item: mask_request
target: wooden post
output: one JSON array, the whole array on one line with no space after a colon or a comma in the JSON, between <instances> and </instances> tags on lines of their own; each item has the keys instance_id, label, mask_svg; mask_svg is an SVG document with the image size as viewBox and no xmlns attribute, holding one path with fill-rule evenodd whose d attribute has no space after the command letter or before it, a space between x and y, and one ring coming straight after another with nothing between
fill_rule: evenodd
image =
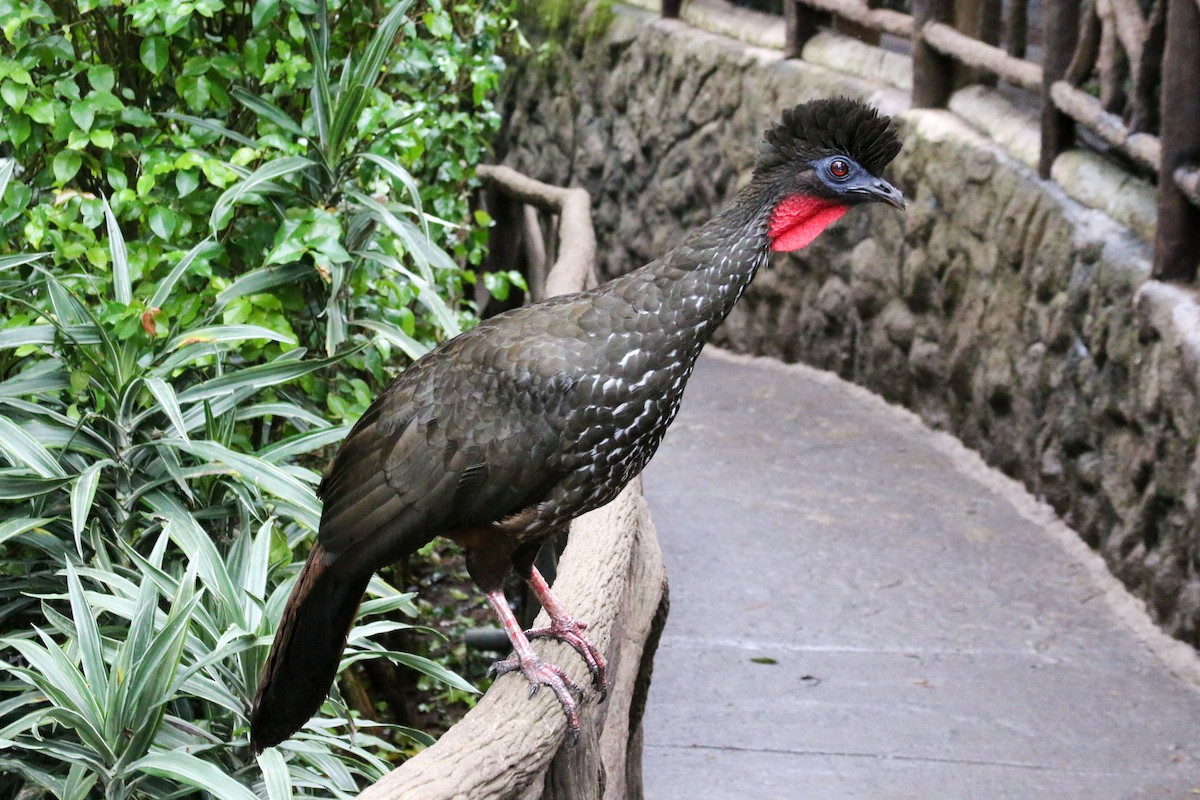
<instances>
[{"instance_id":1,"label":"wooden post","mask_svg":"<svg viewBox=\"0 0 1200 800\"><path fill-rule=\"evenodd\" d=\"M954 61L932 48L924 41L923 28L929 22L949 23L951 8L951 0L914 0L913 5L914 22L912 55L913 79L912 106L917 107L941 108L946 106L953 88L953 79Z\"/></svg>"},{"instance_id":2,"label":"wooden post","mask_svg":"<svg viewBox=\"0 0 1200 800\"><path fill-rule=\"evenodd\" d=\"M1162 160L1158 180L1158 217L1155 246L1153 276L1159 279L1191 282L1195 278L1200 257L1200 208L1191 203L1174 179L1175 171L1186 164L1200 163L1200 8L1195 0L1167 0L1166 39L1162 70L1161 121Z\"/></svg>"},{"instance_id":3,"label":"wooden post","mask_svg":"<svg viewBox=\"0 0 1200 800\"><path fill-rule=\"evenodd\" d=\"M1039 163L1039 173L1044 178L1049 178L1051 166L1058 155L1074 143L1074 123L1072 119L1058 110L1050 98L1050 86L1065 75L1074 53L1078 36L1079 16L1079 0L1057 0L1044 5L1045 29L1041 126L1041 149Z\"/></svg>"},{"instance_id":4,"label":"wooden post","mask_svg":"<svg viewBox=\"0 0 1200 800\"><path fill-rule=\"evenodd\" d=\"M955 0L953 15L954 24L960 31L988 44L999 45L1003 13L1001 0Z\"/></svg>"},{"instance_id":5,"label":"wooden post","mask_svg":"<svg viewBox=\"0 0 1200 800\"><path fill-rule=\"evenodd\" d=\"M800 58L804 46L818 31L821 25L830 25L832 21L828 13L819 11L798 0L782 0L785 19L785 35L784 58Z\"/></svg>"},{"instance_id":6,"label":"wooden post","mask_svg":"<svg viewBox=\"0 0 1200 800\"><path fill-rule=\"evenodd\" d=\"M952 15L953 25L960 32L984 43L995 46L999 44L1002 12L1000 0L954 0ZM956 90L964 86L977 83L992 86L997 82L996 76L985 70L973 69L957 63L952 68L952 90Z\"/></svg>"},{"instance_id":7,"label":"wooden post","mask_svg":"<svg viewBox=\"0 0 1200 800\"><path fill-rule=\"evenodd\" d=\"M682 0L662 0L661 10L661 14L664 18L677 19L680 15Z\"/></svg>"},{"instance_id":8,"label":"wooden post","mask_svg":"<svg viewBox=\"0 0 1200 800\"><path fill-rule=\"evenodd\" d=\"M1133 87L1132 108L1129 113L1129 129L1134 132L1154 132L1160 130L1158 102L1165 36L1166 0L1154 0L1148 19L1148 29Z\"/></svg>"},{"instance_id":9,"label":"wooden post","mask_svg":"<svg viewBox=\"0 0 1200 800\"><path fill-rule=\"evenodd\" d=\"M1005 47L1008 54L1016 58L1025 58L1027 48L1028 10L1028 0L1011 0L1004 13Z\"/></svg>"},{"instance_id":10,"label":"wooden post","mask_svg":"<svg viewBox=\"0 0 1200 800\"><path fill-rule=\"evenodd\" d=\"M857 39L869 45L879 46L881 37L879 29L867 26L840 16L833 19L834 28L839 32ZM866 6L870 9L878 7L881 0L866 0Z\"/></svg>"}]
</instances>

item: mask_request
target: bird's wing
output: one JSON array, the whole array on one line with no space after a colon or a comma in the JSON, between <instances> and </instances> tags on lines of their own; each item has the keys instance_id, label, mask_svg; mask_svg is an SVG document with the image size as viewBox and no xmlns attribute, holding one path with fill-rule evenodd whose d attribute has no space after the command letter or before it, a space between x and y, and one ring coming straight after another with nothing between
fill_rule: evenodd
<instances>
[{"instance_id":1,"label":"bird's wing","mask_svg":"<svg viewBox=\"0 0 1200 800\"><path fill-rule=\"evenodd\" d=\"M441 533L497 522L541 500L564 475L563 455L568 443L569 403L578 368L569 339L539 338L535 354L524 336L505 336L490 326L467 332L410 367L379 397L354 427L335 459L320 489L325 502L320 533L321 544L331 555L354 554L348 561L369 563L374 567L410 553Z\"/></svg>"}]
</instances>

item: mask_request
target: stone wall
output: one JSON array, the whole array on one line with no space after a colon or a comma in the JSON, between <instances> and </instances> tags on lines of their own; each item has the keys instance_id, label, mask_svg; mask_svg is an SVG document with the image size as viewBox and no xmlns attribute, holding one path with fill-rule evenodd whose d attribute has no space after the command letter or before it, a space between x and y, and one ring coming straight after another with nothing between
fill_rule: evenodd
<instances>
[{"instance_id":1,"label":"stone wall","mask_svg":"<svg viewBox=\"0 0 1200 800\"><path fill-rule=\"evenodd\" d=\"M502 160L544 181L583 186L593 197L600 267L607 276L622 273L659 256L718 208L750 175L757 141L783 108L814 97L841 94L868 99L899 118L906 146L888 173L910 201L907 214L878 205L850 214L798 255L773 258L717 336L721 346L825 367L915 410L933 426L948 430L1049 502L1095 548L1171 634L1200 644L1200 463L1197 459L1197 313L1191 292L1148 281L1149 250L1141 238L1102 212L1077 203L1056 183L1041 181L1021 159L950 111L907 110L907 93L880 82L840 72L635 10L620 7L603 35L526 65L510 97ZM1087 188L1102 198L1112 194L1092 183Z\"/></svg>"}]
</instances>

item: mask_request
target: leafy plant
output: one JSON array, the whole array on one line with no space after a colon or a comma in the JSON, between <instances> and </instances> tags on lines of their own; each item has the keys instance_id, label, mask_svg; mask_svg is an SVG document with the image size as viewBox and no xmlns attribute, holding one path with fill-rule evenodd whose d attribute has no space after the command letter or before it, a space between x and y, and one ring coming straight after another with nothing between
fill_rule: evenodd
<instances>
[{"instance_id":1,"label":"leafy plant","mask_svg":"<svg viewBox=\"0 0 1200 800\"><path fill-rule=\"evenodd\" d=\"M95 787L109 797L159 796L169 789L162 777L212 788L231 780L211 781L212 765L249 784L258 773L248 754L244 716L290 585L280 584L268 595L268 575L292 563L292 546L317 524L316 474L286 460L339 439L346 433L299 404L261 396L334 360L306 360L294 349L269 363L242 367L229 360L230 348L248 338L282 340L278 333L257 327L208 324L218 307L191 329L149 332L139 320L124 339L114 338L130 308L114 299L106 306L113 318L102 319L34 258L7 258L0 266L33 268L32 279L19 283L24 294L51 298L38 323L4 330L0 347L31 350L14 376L0 384L0 451L12 466L0 470L0 546L8 550L0 607L15 634L0 641L15 653L3 667L15 680L2 687L14 694L0 704L0 741L9 752L12 772L60 797L85 796ZM327 726L304 742L281 775L296 786L353 793L358 781L376 779L386 766L359 744L346 748ZM238 422L267 419L297 431L253 452L239 439ZM364 605L366 614L399 609L412 614L411 601L380 582L374 589L385 598ZM370 637L404 625L385 621L357 630L352 657L363 657ZM409 666L459 685L463 681L433 664L408 656ZM0 280L0 298L16 306L36 307L11 291L17 281ZM119 276L123 244L115 227L110 245ZM159 283L156 298L169 305L170 285ZM158 531L148 557L137 546ZM82 580L94 581L107 591L84 591ZM415 742L428 740L416 731L399 730ZM134 296L117 278L115 293ZM376 750L395 747L369 736ZM93 613L112 618L98 628ZM216 542L229 544L224 561Z\"/></svg>"},{"instance_id":2,"label":"leafy plant","mask_svg":"<svg viewBox=\"0 0 1200 800\"><path fill-rule=\"evenodd\" d=\"M85 558L85 542L99 553L105 540L131 543L155 526L162 493L175 493L196 508L211 534L223 540L269 513L287 520L294 542L319 522L319 505L313 490L317 474L279 462L341 440L347 427L330 425L312 410L272 390L330 365L338 359L304 359L302 350L292 349L265 363L245 366L230 356L233 348L250 339L294 344L287 337L261 326L213 324L223 309L219 303L186 327L159 328L148 308L171 307L173 283L202 251L203 243L181 260L145 305L132 303L119 228L113 225L110 245L116 266L113 293L98 313L70 289L66 281L34 262L26 279L0 279L0 299L39 321L0 331L0 351L23 353L19 370L0 384L0 450L12 466L0 471L0 499L11 501L0 514L12 537L34 529L52 534L46 541L52 570L64 555L49 542L73 542L77 558ZM33 589L46 575L27 567L0 592L0 601L19 608L18 592ZM270 421L276 439L267 446L249 440L254 430L238 423ZM43 310L26 296L47 296L49 308Z\"/></svg>"},{"instance_id":3,"label":"leafy plant","mask_svg":"<svg viewBox=\"0 0 1200 800\"><path fill-rule=\"evenodd\" d=\"M20 758L0 758L0 765L59 797L86 797L94 787L108 798L157 797L176 791L179 782L226 797L256 797L251 790L262 779L269 797L353 796L362 780L378 780L390 767L376 753L396 753L396 747L375 734L391 729L423 744L431 740L420 732L372 723L357 731L344 716L321 719L288 743L252 759L247 750L245 714L272 631L277 624L291 586L286 580L268 594L269 572L290 560L290 550L272 545L278 534L273 520L265 523L253 534L239 533L225 559L186 511L169 507L160 536L146 558L125 547L130 566L113 566L78 568L66 562L67 593L42 597L48 628L0 640L18 654L24 665L0 664L14 679L7 687L13 694L1 708L20 715L0 732ZM358 625L351 634L346 663L382 651L372 637L409 626L397 621L379 620ZM397 611L414 615L411 598L376 580L361 616ZM410 666L461 688L467 685L432 662L403 653ZM163 562L172 544L188 556L182 570L171 571ZM69 602L70 617L56 611L53 601Z\"/></svg>"},{"instance_id":4,"label":"leafy plant","mask_svg":"<svg viewBox=\"0 0 1200 800\"><path fill-rule=\"evenodd\" d=\"M484 0L445 7L437 0L385 0L380 7L318 0L187 0L0 0L0 408L0 691L0 792L62 797L347 796L429 737L413 729L359 722L348 738L349 715L335 703L295 739L254 759L247 746L245 715L303 543L318 524L317 467L396 366L474 321L466 290L475 281L487 218L468 209L472 170L499 121L489 100L503 65L497 51L518 38L500 6ZM445 668L410 653L388 651L380 638L408 628L412 599L376 580L343 665L383 654L465 694L474 690ZM488 284L502 288L513 276L494 276Z\"/></svg>"},{"instance_id":5,"label":"leafy plant","mask_svg":"<svg viewBox=\"0 0 1200 800\"><path fill-rule=\"evenodd\" d=\"M233 96L261 118L308 143L306 155L276 155L218 197L210 218L215 232L226 228L238 203L270 203L281 221L264 262L265 266L310 261L329 291L320 314L325 320L324 348L332 354L350 337L347 327L351 294L347 290L352 274L365 271L367 283L377 287L384 277L381 268L408 285L443 335L454 336L462 326L440 293L433 267L453 273L458 267L445 252L431 243L427 218L422 211L420 192L411 174L395 158L370 150L372 134L380 134L386 123L381 116L364 126L359 123L382 77L382 67L411 3L399 2L379 24L360 56L346 55L335 70L331 62L328 17L319 3L316 26L304 28L313 64L310 111L306 121L297 122L270 101L240 89ZM392 340L412 359L429 349L399 325L375 318L368 327ZM384 202L366 194L368 185L389 193L391 181L401 186L408 202ZM226 135L231 133L210 121L192 120L200 126ZM292 205L286 208L274 199L286 197ZM415 265L415 271L405 266L405 260Z\"/></svg>"},{"instance_id":6,"label":"leafy plant","mask_svg":"<svg viewBox=\"0 0 1200 800\"><path fill-rule=\"evenodd\" d=\"M503 5L483 0L446 7L439 2L385 1L382 21L374 6L319 0L231 2L0 0L7 52L0 49L0 153L19 165L0 207L0 253L46 249L54 269L81 260L100 282L112 267L103 239L105 196L127 242L131 277L157 280L206 234L217 231L213 244L184 278L198 305L210 302L236 280L255 272L258 286L227 304L222 322L265 326L289 334L300 346L328 353L384 335L345 362L372 391L387 382L384 366L398 355L412 357L473 321L464 288L475 282L488 220L467 207L472 173L500 119L489 100L504 64L497 52L518 38ZM304 386L336 418L352 418L363 409L363 387L341 374ZM249 359L279 355L279 344L247 344L238 349ZM98 285L76 288L87 301L104 290Z\"/></svg>"}]
</instances>

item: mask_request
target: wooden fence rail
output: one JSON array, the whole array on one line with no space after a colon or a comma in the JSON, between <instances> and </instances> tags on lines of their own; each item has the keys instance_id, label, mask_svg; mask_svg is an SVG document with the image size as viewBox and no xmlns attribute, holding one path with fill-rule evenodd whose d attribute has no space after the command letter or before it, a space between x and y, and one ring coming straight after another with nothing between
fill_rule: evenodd
<instances>
[{"instance_id":1,"label":"wooden fence rail","mask_svg":"<svg viewBox=\"0 0 1200 800\"><path fill-rule=\"evenodd\" d=\"M1085 131L1134 168L1157 177L1158 215L1154 251L1154 277L1194 283L1200 263L1200 0L1155 0L1146 15L1137 0L1042 0L1041 63L1028 60L1030 0L911 0L912 15L877 7L877 0L784 0L786 57L799 57L807 40L827 25L876 45L882 34L910 41L913 70L912 106L945 108L953 92L968 83L998 79L1036 95L1042 112L1040 175L1048 179L1056 157L1079 144L1078 132ZM663 9L678 17L679 0L663 0Z\"/></svg>"},{"instance_id":2,"label":"wooden fence rail","mask_svg":"<svg viewBox=\"0 0 1200 800\"><path fill-rule=\"evenodd\" d=\"M545 691L530 699L526 682L519 674L500 677L472 710L436 742L359 795L366 800L641 800L642 720L654 653L667 613L667 588L661 553L639 482L634 480L613 503L573 521L569 543L558 564L554 592L588 628L589 636L607 657L611 687L606 701L599 702L583 660L566 645L538 641L534 645L586 690L580 706L581 736L578 745L566 741L566 719L553 692ZM492 249L518 249L531 256L529 284L545 287L536 293L538 298L579 290L594 282L595 240L587 191L545 185L506 167L484 166L477 173L487 188L495 190L490 211L494 217L517 220L517 233L498 224L493 232L506 234ZM537 212L551 215L557 222L553 243L558 255L548 273L544 272L545 254ZM543 613L539 625L549 624Z\"/></svg>"}]
</instances>

